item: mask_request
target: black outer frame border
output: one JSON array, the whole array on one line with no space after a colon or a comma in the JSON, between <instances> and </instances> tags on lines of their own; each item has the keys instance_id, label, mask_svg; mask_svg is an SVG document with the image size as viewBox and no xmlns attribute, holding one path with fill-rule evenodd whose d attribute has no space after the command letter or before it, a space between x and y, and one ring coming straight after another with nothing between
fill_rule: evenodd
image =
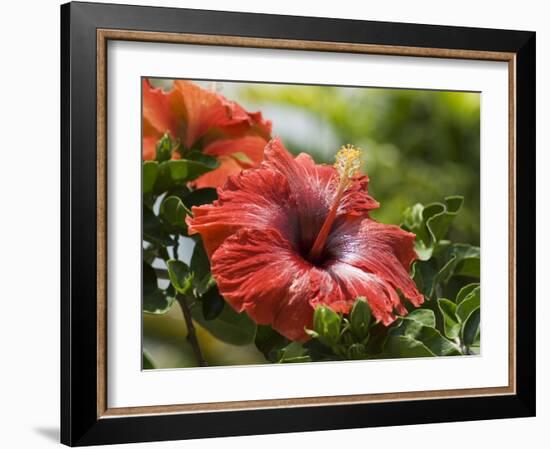
<instances>
[{"instance_id":1,"label":"black outer frame border","mask_svg":"<svg viewBox=\"0 0 550 449\"><path fill-rule=\"evenodd\" d=\"M272 15L77 2L61 5L61 334L61 442L71 446L339 429L535 416L535 89L535 32ZM96 142L96 32L98 28L270 38L506 52L516 53L516 178L517 184L516 223L516 283L517 395L403 401L362 404L319 406L105 418L97 419L96 240Z\"/></svg>"}]
</instances>

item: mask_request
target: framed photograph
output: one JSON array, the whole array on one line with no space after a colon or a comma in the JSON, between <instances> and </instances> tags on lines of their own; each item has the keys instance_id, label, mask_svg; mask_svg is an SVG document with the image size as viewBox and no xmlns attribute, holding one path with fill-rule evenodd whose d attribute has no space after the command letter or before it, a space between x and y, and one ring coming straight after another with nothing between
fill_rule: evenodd
<instances>
[{"instance_id":1,"label":"framed photograph","mask_svg":"<svg viewBox=\"0 0 550 449\"><path fill-rule=\"evenodd\" d=\"M61 7L62 161L61 442L71 446L535 416L535 33L531 32L71 2Z\"/></svg>"}]
</instances>

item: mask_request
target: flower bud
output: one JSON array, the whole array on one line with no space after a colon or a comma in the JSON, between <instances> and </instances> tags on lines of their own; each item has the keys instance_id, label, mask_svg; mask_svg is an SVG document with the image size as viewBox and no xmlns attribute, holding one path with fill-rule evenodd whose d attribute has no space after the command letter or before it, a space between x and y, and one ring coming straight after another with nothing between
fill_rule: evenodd
<instances>
[{"instance_id":1,"label":"flower bud","mask_svg":"<svg viewBox=\"0 0 550 449\"><path fill-rule=\"evenodd\" d=\"M350 328L352 333L359 341L363 341L368 335L372 316L370 306L364 297L358 297L352 308L350 315Z\"/></svg>"},{"instance_id":2,"label":"flower bud","mask_svg":"<svg viewBox=\"0 0 550 449\"><path fill-rule=\"evenodd\" d=\"M172 142L170 137L168 133L165 133L161 139L158 142L156 146L156 160L160 162L170 160L172 153Z\"/></svg>"},{"instance_id":3,"label":"flower bud","mask_svg":"<svg viewBox=\"0 0 550 449\"><path fill-rule=\"evenodd\" d=\"M329 308L324 306L320 306L315 309L313 322L314 326L314 330L317 334L320 342L329 347L334 345L339 341L340 333L341 317Z\"/></svg>"}]
</instances>

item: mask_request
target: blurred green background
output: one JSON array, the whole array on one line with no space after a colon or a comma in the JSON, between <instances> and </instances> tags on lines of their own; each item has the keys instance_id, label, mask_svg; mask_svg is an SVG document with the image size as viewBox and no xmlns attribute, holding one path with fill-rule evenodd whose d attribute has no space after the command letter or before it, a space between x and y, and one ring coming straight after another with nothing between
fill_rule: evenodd
<instances>
[{"instance_id":1,"label":"blurred green background","mask_svg":"<svg viewBox=\"0 0 550 449\"><path fill-rule=\"evenodd\" d=\"M480 95L475 93L417 90L315 86L244 84L222 84L222 93L226 90L233 93L232 97L249 109L260 110L274 122L274 134L279 136L293 153L308 152L318 162L334 163L334 155L341 145L350 143L363 149L363 169L370 177L369 191L382 205L372 216L378 220L387 223L399 224L405 208L417 202L426 203L442 200L444 196L457 194L465 196L465 207L455 222L451 239L479 245L480 169Z\"/></svg>"},{"instance_id":2,"label":"blurred green background","mask_svg":"<svg viewBox=\"0 0 550 449\"><path fill-rule=\"evenodd\" d=\"M370 177L369 192L382 206L372 213L373 218L385 223L400 224L403 210L416 203L428 203L441 200L448 195L464 195L464 208L453 224L449 237L453 241L479 245L480 212L480 97L479 93L375 88L362 88L215 82L200 81L201 86L214 89L251 111L261 110L265 118L273 120L273 135L280 137L288 149L294 153L307 152L319 163L333 163L335 154L341 145L349 143L363 150L363 169ZM185 326L179 309L174 308L165 316L144 316L144 348L160 367L193 366L193 359L185 339ZM199 336L207 357L215 365L262 363L263 358L253 345L245 347L231 347L214 339L205 331L199 328ZM168 89L172 82L168 80L157 80L153 83Z\"/></svg>"}]
</instances>

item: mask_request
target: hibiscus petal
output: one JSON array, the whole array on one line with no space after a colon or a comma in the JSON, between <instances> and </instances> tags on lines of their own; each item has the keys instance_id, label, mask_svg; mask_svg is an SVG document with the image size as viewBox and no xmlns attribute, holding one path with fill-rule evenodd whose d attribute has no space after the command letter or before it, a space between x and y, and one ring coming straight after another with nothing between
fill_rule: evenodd
<instances>
[{"instance_id":1,"label":"hibiscus petal","mask_svg":"<svg viewBox=\"0 0 550 449\"><path fill-rule=\"evenodd\" d=\"M339 284L345 293L343 294L348 300L348 311L358 296L362 296L366 298L376 319L381 321L386 326L391 324L396 319L395 310L401 315L408 313L402 304L398 295L393 286L386 281L373 274L348 264L340 262L336 262L327 269L338 278Z\"/></svg>"},{"instance_id":2,"label":"hibiscus petal","mask_svg":"<svg viewBox=\"0 0 550 449\"><path fill-rule=\"evenodd\" d=\"M158 139L155 137L150 136L143 138L142 156L144 161L151 161L156 159L156 146Z\"/></svg>"},{"instance_id":3,"label":"hibiscus petal","mask_svg":"<svg viewBox=\"0 0 550 449\"><path fill-rule=\"evenodd\" d=\"M262 162L264 155L264 149L267 143L265 139L259 136L246 136L241 138L231 139L223 139L215 141L204 148L203 152L209 155L218 157L221 156L233 156L244 167L256 167Z\"/></svg>"},{"instance_id":4,"label":"hibiscus petal","mask_svg":"<svg viewBox=\"0 0 550 449\"><path fill-rule=\"evenodd\" d=\"M244 169L257 167L263 159L263 151L267 143L266 140L258 136L245 136L245 137L234 139L223 139L215 141L207 146L203 151L205 154L217 157L220 167L201 176L193 184L196 188L213 187L218 187L222 186L230 176L237 175Z\"/></svg>"},{"instance_id":5,"label":"hibiscus petal","mask_svg":"<svg viewBox=\"0 0 550 449\"><path fill-rule=\"evenodd\" d=\"M371 210L378 208L379 204L375 199L368 195L368 185L369 179L367 175L355 177L352 181L350 186L346 189L340 201L336 216L349 214L356 215L365 215ZM320 195L324 195L332 206L336 192L334 187L337 180L337 172L333 166L324 164L316 164L309 154L301 153L295 159L296 164L302 168L308 179L316 184L315 189Z\"/></svg>"},{"instance_id":6,"label":"hibiscus petal","mask_svg":"<svg viewBox=\"0 0 550 449\"><path fill-rule=\"evenodd\" d=\"M143 99L142 106L143 133L144 137L153 137L157 139L161 137L166 132L170 132L172 137L176 137L176 121L171 108L169 97L162 89L153 87L145 77L142 82L142 95Z\"/></svg>"},{"instance_id":7,"label":"hibiscus petal","mask_svg":"<svg viewBox=\"0 0 550 449\"><path fill-rule=\"evenodd\" d=\"M379 203L367 193L367 188L369 180L366 175L357 177L353 180L350 186L346 190L341 200L338 211L337 216L346 215L367 216L370 211L379 207Z\"/></svg>"},{"instance_id":8,"label":"hibiscus petal","mask_svg":"<svg viewBox=\"0 0 550 449\"><path fill-rule=\"evenodd\" d=\"M218 94L213 91L201 88L200 86L192 82L183 80L175 80L169 95L171 108L175 116L181 117L184 128L180 132L184 135L183 142L186 148L191 148L195 142L207 132L209 128L223 121L227 115L226 110Z\"/></svg>"},{"instance_id":9,"label":"hibiscus petal","mask_svg":"<svg viewBox=\"0 0 550 449\"><path fill-rule=\"evenodd\" d=\"M332 277L325 272L307 262L297 254L292 244L288 241L275 229L266 229L261 231L243 229L229 238L216 250L211 259L212 273L217 282L221 294L238 312L246 311L251 318L260 324L269 324L280 333L291 340L308 340L303 328L312 326L313 305L322 301L317 297L322 294L324 303L338 302L340 290Z\"/></svg>"},{"instance_id":10,"label":"hibiscus petal","mask_svg":"<svg viewBox=\"0 0 550 449\"><path fill-rule=\"evenodd\" d=\"M183 142L186 148L191 148L201 137L215 129L225 135L236 137L256 132L265 139L269 138L271 131L271 122L265 121L260 113L249 113L237 103L228 100L223 96L211 90L203 88L192 82L181 80L176 80L169 95L171 109L176 117L180 117L185 128L179 131L184 135Z\"/></svg>"},{"instance_id":11,"label":"hibiscus petal","mask_svg":"<svg viewBox=\"0 0 550 449\"><path fill-rule=\"evenodd\" d=\"M418 306L423 303L424 299L409 275L410 266L417 256L414 250L414 243L415 235L393 225L382 224L370 219L360 219L349 217L336 224L327 242L327 249L330 258L351 266L365 273L376 277L378 283L383 284L392 305L400 314L406 314L406 310L402 305L398 295L394 294L398 289L413 305ZM385 315L380 307L378 319L382 319ZM370 303L371 299L366 295Z\"/></svg>"},{"instance_id":12,"label":"hibiscus petal","mask_svg":"<svg viewBox=\"0 0 550 449\"><path fill-rule=\"evenodd\" d=\"M207 251L211 255L226 238L243 228L257 229L276 228L290 241L296 241L296 206L287 182L283 175L273 170L265 168L261 169L243 171L239 175L230 177L222 188L218 188L218 199L215 203L191 208L195 217L187 217L190 234L200 233Z\"/></svg>"},{"instance_id":13,"label":"hibiscus petal","mask_svg":"<svg viewBox=\"0 0 550 449\"><path fill-rule=\"evenodd\" d=\"M272 127L271 121L264 120L261 112L250 113L243 108L238 103L227 100L224 96L218 94L219 98L226 110L226 114L225 119L216 124L216 127L222 130L226 135L235 137L245 134L259 135L266 140L270 139Z\"/></svg>"},{"instance_id":14,"label":"hibiscus petal","mask_svg":"<svg viewBox=\"0 0 550 449\"><path fill-rule=\"evenodd\" d=\"M263 137L267 140L271 139L272 129L272 121L264 119L261 112L257 111L258 112L248 112L250 119L252 123L252 127L251 131Z\"/></svg>"},{"instance_id":15,"label":"hibiscus petal","mask_svg":"<svg viewBox=\"0 0 550 449\"><path fill-rule=\"evenodd\" d=\"M239 174L243 169L239 162L233 158L228 156L219 156L217 159L220 164L218 168L206 173L193 182L193 186L198 189L208 187L212 187L214 188L222 186L230 176Z\"/></svg>"}]
</instances>

